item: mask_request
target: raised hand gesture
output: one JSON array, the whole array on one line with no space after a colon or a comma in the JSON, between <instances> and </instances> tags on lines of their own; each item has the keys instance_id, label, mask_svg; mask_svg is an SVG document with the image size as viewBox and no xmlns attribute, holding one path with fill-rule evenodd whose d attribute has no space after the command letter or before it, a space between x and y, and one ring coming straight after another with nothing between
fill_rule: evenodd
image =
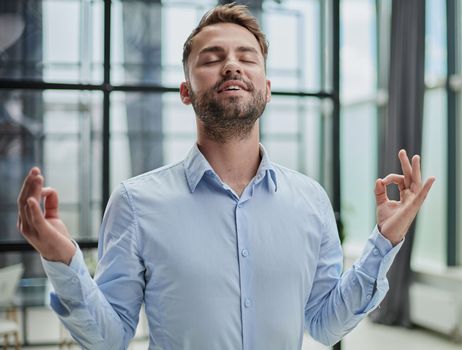
<instances>
[{"instance_id":1,"label":"raised hand gesture","mask_svg":"<svg viewBox=\"0 0 462 350\"><path fill-rule=\"evenodd\" d=\"M18 220L17 224L18 228L29 243L46 259L52 261L58 261L69 264L75 252L76 248L72 241L66 227L59 217L58 204L58 195L55 189L47 187L43 187L44 180L39 168L33 167L25 179L17 201L18 205ZM44 202L44 211L42 212L40 205L42 199Z\"/></svg>"},{"instance_id":2,"label":"raised hand gesture","mask_svg":"<svg viewBox=\"0 0 462 350\"><path fill-rule=\"evenodd\" d=\"M379 230L394 246L402 241L425 199L436 178L435 177L429 177L422 186L421 178L420 158L417 154L412 157L412 165L405 150L400 150L398 154L404 175L390 174L383 179L377 179L375 189L375 193L377 209L377 222ZM390 200L387 195L386 187L392 183L397 185L400 193L400 201Z\"/></svg>"}]
</instances>

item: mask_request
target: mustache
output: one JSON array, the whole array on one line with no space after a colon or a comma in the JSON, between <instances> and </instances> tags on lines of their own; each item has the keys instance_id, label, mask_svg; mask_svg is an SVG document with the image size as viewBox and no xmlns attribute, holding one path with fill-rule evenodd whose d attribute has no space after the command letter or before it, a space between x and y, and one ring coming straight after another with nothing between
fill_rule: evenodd
<instances>
[{"instance_id":1,"label":"mustache","mask_svg":"<svg viewBox=\"0 0 462 350\"><path fill-rule=\"evenodd\" d=\"M250 91L254 91L255 88L251 81L249 81L243 78L239 75L234 75L236 76L230 76L226 77L219 81L214 85L212 89L215 91L217 91L220 89L221 85L228 81L232 80L239 81L245 84L247 90Z\"/></svg>"}]
</instances>

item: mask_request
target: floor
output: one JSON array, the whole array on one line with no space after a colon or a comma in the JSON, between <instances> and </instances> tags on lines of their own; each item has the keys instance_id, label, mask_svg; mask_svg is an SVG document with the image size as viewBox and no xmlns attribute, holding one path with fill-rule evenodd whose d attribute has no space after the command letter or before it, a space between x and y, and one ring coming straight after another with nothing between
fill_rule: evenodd
<instances>
[{"instance_id":1,"label":"floor","mask_svg":"<svg viewBox=\"0 0 462 350\"><path fill-rule=\"evenodd\" d=\"M441 350L462 350L462 343L456 343L444 337L429 331L421 329L406 329L386 326L375 324L366 319L360 323L356 329L346 336L342 343L342 350ZM302 350L325 350L330 348L321 345L306 337Z\"/></svg>"},{"instance_id":2,"label":"floor","mask_svg":"<svg viewBox=\"0 0 462 350\"><path fill-rule=\"evenodd\" d=\"M369 349L379 350L462 350L462 343L457 344L443 337L431 332L421 329L414 329L410 330L385 326L374 324L366 319L350 334L342 341L342 350L371 350ZM329 348L318 343L306 336L302 350L328 350ZM146 341L133 341L128 350L147 350L147 345ZM33 347L22 349L39 350L57 350L59 347ZM79 347L73 345L72 349L79 349Z\"/></svg>"}]
</instances>

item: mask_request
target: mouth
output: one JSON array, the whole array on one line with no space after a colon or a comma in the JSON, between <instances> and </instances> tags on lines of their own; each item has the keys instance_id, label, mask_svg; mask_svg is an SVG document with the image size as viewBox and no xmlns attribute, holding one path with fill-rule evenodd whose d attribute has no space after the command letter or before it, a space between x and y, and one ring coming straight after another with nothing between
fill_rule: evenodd
<instances>
[{"instance_id":1,"label":"mouth","mask_svg":"<svg viewBox=\"0 0 462 350\"><path fill-rule=\"evenodd\" d=\"M219 93L227 92L225 93L233 93L241 91L249 91L249 89L246 84L242 81L238 80L228 80L219 86L219 87L217 91Z\"/></svg>"}]
</instances>

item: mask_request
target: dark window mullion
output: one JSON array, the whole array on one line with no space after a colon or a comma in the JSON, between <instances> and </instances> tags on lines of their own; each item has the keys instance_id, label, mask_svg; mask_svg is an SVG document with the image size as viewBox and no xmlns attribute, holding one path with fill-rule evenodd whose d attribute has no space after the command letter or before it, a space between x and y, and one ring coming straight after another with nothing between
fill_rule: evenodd
<instances>
[{"instance_id":1,"label":"dark window mullion","mask_svg":"<svg viewBox=\"0 0 462 350\"><path fill-rule=\"evenodd\" d=\"M446 0L447 22L447 80L446 84L447 96L447 151L448 153L447 166L447 243L446 248L447 252L446 256L447 266L456 266L457 262L457 240L456 233L457 211L456 203L457 199L457 186L456 171L457 167L456 144L457 131L456 126L457 94L455 90L450 87L450 79L452 75L456 74L456 62L457 16L457 5L455 0Z\"/></svg>"},{"instance_id":2,"label":"dark window mullion","mask_svg":"<svg viewBox=\"0 0 462 350\"><path fill-rule=\"evenodd\" d=\"M111 37L111 0L104 0L104 61L103 68L104 66L103 97L103 108L102 153L102 212L103 214L110 195L110 93L112 89L110 83L110 69Z\"/></svg>"}]
</instances>

